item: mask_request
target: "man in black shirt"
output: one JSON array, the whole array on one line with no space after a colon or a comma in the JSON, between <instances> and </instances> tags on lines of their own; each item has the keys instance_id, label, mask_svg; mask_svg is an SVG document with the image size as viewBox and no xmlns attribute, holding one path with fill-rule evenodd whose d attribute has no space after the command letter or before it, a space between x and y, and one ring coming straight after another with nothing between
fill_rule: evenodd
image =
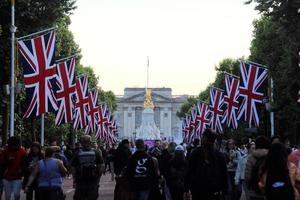
<instances>
[{"instance_id":1,"label":"man in black shirt","mask_svg":"<svg viewBox=\"0 0 300 200\"><path fill-rule=\"evenodd\" d=\"M156 169L154 161L150 155L146 152L144 141L141 139L137 139L135 145L136 143L136 152L129 158L126 172L126 176L130 187L131 195L131 199L134 200L147 200L149 196L151 188L153 187L156 182L157 176L157 169Z\"/></svg>"},{"instance_id":2,"label":"man in black shirt","mask_svg":"<svg viewBox=\"0 0 300 200\"><path fill-rule=\"evenodd\" d=\"M74 200L98 200L98 189L101 176L102 172L103 172L104 164L101 152L98 151L92 148L91 137L88 135L86 135L81 138L81 142L82 148L75 155L71 163L73 175L73 184L75 189Z\"/></svg>"},{"instance_id":3,"label":"man in black shirt","mask_svg":"<svg viewBox=\"0 0 300 200\"><path fill-rule=\"evenodd\" d=\"M185 182L185 195L188 195L187 191L191 191L192 199L211 200L218 200L222 198L227 191L227 169L225 160L224 155L214 148L214 146L217 135L209 129L206 129L203 135L203 140L202 146L198 147L192 151L189 160L186 179Z\"/></svg>"}]
</instances>

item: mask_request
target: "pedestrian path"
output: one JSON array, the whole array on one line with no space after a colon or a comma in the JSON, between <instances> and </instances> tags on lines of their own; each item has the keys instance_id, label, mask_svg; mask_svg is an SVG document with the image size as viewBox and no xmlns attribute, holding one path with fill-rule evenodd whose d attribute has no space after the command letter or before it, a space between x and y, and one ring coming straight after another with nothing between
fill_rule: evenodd
<instances>
[{"instance_id":1,"label":"pedestrian path","mask_svg":"<svg viewBox=\"0 0 300 200\"><path fill-rule=\"evenodd\" d=\"M98 200L113 200L114 198L114 193L115 181L111 181L111 177L109 173L106 173L106 174L102 176L100 181L99 196ZM64 183L63 189L65 194L66 194L66 200L73 200L74 191L72 178L70 176L69 178L65 178ZM27 198L22 190L21 196L21 200L25 200ZM4 197L3 198L4 200Z\"/></svg>"}]
</instances>

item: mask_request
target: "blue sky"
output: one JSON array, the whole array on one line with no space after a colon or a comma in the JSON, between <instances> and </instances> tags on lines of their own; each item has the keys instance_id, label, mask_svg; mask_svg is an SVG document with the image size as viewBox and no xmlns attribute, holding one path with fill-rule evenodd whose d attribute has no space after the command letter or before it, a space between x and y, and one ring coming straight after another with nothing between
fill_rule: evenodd
<instances>
[{"instance_id":1,"label":"blue sky","mask_svg":"<svg viewBox=\"0 0 300 200\"><path fill-rule=\"evenodd\" d=\"M259 16L252 5L244 5L244 0L111 0L77 0L77 8L72 16L71 30L74 34L75 39L82 49L82 64L92 66L100 79L99 86L106 90L111 90L117 94L123 94L124 87L144 87L146 83L146 75L147 55L150 59L150 87L171 87L174 94L185 94L196 95L215 79L214 67L224 58L237 58L249 55L249 49L251 41L253 28L252 21Z\"/></svg>"}]
</instances>

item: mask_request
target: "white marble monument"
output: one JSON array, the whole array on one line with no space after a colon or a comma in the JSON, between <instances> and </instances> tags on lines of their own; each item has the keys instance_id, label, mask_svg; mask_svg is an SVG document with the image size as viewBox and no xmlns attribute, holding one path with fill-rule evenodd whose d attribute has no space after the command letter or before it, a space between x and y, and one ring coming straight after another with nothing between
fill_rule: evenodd
<instances>
[{"instance_id":1,"label":"white marble monument","mask_svg":"<svg viewBox=\"0 0 300 200\"><path fill-rule=\"evenodd\" d=\"M144 109L142 113L142 120L141 125L136 131L136 138L139 139L150 140L161 139L160 132L160 131L157 127L154 120L154 105L152 101L151 96L152 90L150 89L146 89L146 95L144 103Z\"/></svg>"}]
</instances>

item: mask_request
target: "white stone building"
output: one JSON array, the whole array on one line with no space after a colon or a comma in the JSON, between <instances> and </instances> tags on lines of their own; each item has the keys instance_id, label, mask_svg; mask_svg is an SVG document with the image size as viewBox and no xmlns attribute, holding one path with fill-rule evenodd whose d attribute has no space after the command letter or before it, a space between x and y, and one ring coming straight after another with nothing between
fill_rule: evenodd
<instances>
[{"instance_id":1,"label":"white stone building","mask_svg":"<svg viewBox=\"0 0 300 200\"><path fill-rule=\"evenodd\" d=\"M180 109L181 105L187 100L188 95L177 95L179 96L172 95L172 91L171 88L152 88L152 100L154 104L154 119L157 127L160 129L162 137L168 138L172 138L175 140L181 140L181 123L180 119L176 116L176 112ZM117 122L118 128L118 134L120 139L125 138L131 138L135 137L136 130L140 127L144 101L145 99L145 88L125 88L123 96L117 96L117 110L114 114Z\"/></svg>"}]
</instances>

